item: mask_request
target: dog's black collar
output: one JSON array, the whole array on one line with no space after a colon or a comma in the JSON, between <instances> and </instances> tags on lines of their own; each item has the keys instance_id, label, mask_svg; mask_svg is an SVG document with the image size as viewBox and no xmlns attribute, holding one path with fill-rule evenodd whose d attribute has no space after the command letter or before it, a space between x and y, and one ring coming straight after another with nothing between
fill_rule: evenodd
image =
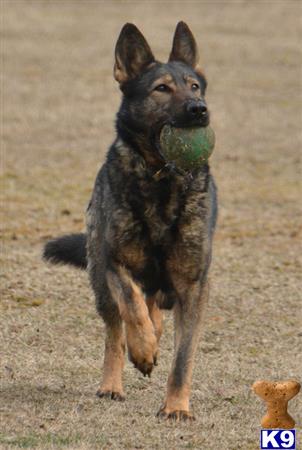
<instances>
[{"instance_id":1,"label":"dog's black collar","mask_svg":"<svg viewBox=\"0 0 302 450\"><path fill-rule=\"evenodd\" d=\"M152 172L152 175L151 175L154 180L157 181L163 178L172 174L184 175L185 173L177 168L176 168L174 164L166 162L161 168L159 168Z\"/></svg>"}]
</instances>

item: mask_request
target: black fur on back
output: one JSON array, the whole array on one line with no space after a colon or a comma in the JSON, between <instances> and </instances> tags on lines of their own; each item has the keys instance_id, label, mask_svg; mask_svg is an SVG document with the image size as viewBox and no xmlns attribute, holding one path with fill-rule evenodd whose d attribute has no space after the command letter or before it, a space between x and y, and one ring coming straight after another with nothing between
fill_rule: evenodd
<instances>
[{"instance_id":1,"label":"black fur on back","mask_svg":"<svg viewBox=\"0 0 302 450\"><path fill-rule=\"evenodd\" d=\"M68 235L63 236L50 241L45 245L43 253L43 258L55 264L69 264L82 269L87 269L86 248L86 235L83 233L74 234Z\"/></svg>"}]
</instances>

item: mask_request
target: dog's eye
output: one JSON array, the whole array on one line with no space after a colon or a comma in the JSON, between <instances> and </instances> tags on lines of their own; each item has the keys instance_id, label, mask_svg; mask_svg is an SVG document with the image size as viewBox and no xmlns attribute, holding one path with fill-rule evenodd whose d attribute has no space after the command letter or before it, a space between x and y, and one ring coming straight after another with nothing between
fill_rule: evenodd
<instances>
[{"instance_id":1,"label":"dog's eye","mask_svg":"<svg viewBox=\"0 0 302 450\"><path fill-rule=\"evenodd\" d=\"M191 90L193 91L197 91L199 89L199 85L197 83L193 83L191 86Z\"/></svg>"},{"instance_id":2,"label":"dog's eye","mask_svg":"<svg viewBox=\"0 0 302 450\"><path fill-rule=\"evenodd\" d=\"M153 89L156 91L163 92L170 92L171 90L169 86L165 84L161 84L157 86Z\"/></svg>"}]
</instances>

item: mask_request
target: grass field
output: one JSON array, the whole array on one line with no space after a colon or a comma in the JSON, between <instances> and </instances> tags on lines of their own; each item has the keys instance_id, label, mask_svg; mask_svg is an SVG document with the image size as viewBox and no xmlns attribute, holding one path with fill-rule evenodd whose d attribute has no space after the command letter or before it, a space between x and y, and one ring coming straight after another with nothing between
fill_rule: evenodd
<instances>
[{"instance_id":1,"label":"grass field","mask_svg":"<svg viewBox=\"0 0 302 450\"><path fill-rule=\"evenodd\" d=\"M259 448L259 428L265 405L249 390L255 379L302 379L301 238L301 145L302 113L301 28L302 4L298 1L223 1L169 2L1 0L1 15L4 32L2 39L2 171L1 175L2 215L1 223L2 263L0 337L0 448L75 449L166 449L255 450ZM178 20L187 20L199 43L202 64L209 80L208 99L217 140L211 166L219 188L220 211L211 276L212 288L206 323L197 358L192 393L192 407L197 419L193 424L160 422L155 415L163 399L173 348L173 330L171 316L167 313L159 363L150 380L143 378L127 361L124 378L127 400L123 404L98 399L95 394L101 376L104 340L103 325L96 313L86 274L69 268L47 266L40 257L43 244L49 237L84 230L84 214L97 171L114 136L114 118L121 96L112 76L114 46L120 29L126 21L134 22L143 31L159 59L165 60L170 50L174 28ZM301 393L289 405L299 428L302 424L302 397Z\"/></svg>"}]
</instances>

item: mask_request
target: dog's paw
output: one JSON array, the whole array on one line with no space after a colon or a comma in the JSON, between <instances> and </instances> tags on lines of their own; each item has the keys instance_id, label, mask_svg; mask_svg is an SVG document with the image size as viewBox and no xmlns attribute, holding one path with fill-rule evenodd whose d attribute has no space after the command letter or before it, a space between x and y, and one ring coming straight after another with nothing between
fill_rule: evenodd
<instances>
[{"instance_id":1,"label":"dog's paw","mask_svg":"<svg viewBox=\"0 0 302 450\"><path fill-rule=\"evenodd\" d=\"M134 367L140 371L145 377L146 375L150 377L153 369L156 364L157 366L157 359L156 355L154 356L153 357L153 361L149 361L145 359L135 359L131 353L129 351L129 357L130 361L134 364Z\"/></svg>"},{"instance_id":2,"label":"dog's paw","mask_svg":"<svg viewBox=\"0 0 302 450\"><path fill-rule=\"evenodd\" d=\"M161 408L157 414L157 415L160 419L178 421L176 422L183 421L192 421L196 420L193 414L188 411L184 410L169 410L168 408L164 407L162 408Z\"/></svg>"},{"instance_id":3,"label":"dog's paw","mask_svg":"<svg viewBox=\"0 0 302 450\"><path fill-rule=\"evenodd\" d=\"M140 372L145 376L151 376L151 373L154 367L157 363L158 346L156 337L153 330L143 333L144 332L139 333L138 330L133 328L127 328L127 337L128 353L129 359Z\"/></svg>"},{"instance_id":4,"label":"dog's paw","mask_svg":"<svg viewBox=\"0 0 302 450\"><path fill-rule=\"evenodd\" d=\"M125 397L123 393L122 392L106 390L98 389L96 393L96 395L100 398L104 398L111 399L117 401L125 401Z\"/></svg>"}]
</instances>

